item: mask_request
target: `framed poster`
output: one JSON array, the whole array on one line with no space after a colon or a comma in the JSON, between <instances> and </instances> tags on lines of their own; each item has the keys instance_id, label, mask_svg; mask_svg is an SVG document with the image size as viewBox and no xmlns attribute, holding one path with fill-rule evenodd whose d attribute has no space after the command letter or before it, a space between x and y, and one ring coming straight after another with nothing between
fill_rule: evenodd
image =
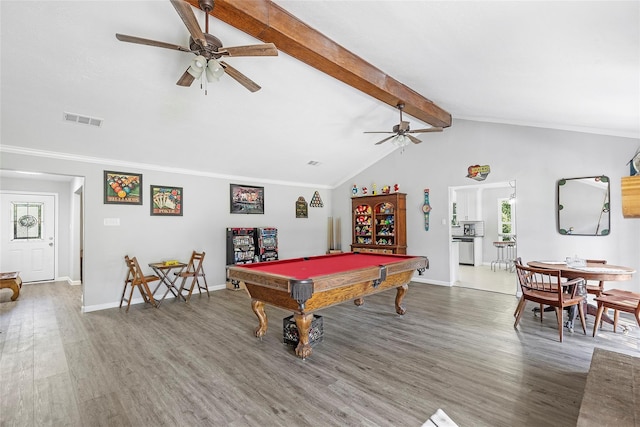
<instances>
[{"instance_id":1,"label":"framed poster","mask_svg":"<svg viewBox=\"0 0 640 427\"><path fill-rule=\"evenodd\" d=\"M234 184L230 184L230 214L264 214L264 187L249 186Z\"/></svg>"},{"instance_id":2,"label":"framed poster","mask_svg":"<svg viewBox=\"0 0 640 427\"><path fill-rule=\"evenodd\" d=\"M151 208L151 216L183 216L183 188L179 187L152 185L150 186Z\"/></svg>"},{"instance_id":3,"label":"framed poster","mask_svg":"<svg viewBox=\"0 0 640 427\"><path fill-rule=\"evenodd\" d=\"M104 172L104 204L119 204L142 205L142 174L135 174L123 172L105 171Z\"/></svg>"}]
</instances>

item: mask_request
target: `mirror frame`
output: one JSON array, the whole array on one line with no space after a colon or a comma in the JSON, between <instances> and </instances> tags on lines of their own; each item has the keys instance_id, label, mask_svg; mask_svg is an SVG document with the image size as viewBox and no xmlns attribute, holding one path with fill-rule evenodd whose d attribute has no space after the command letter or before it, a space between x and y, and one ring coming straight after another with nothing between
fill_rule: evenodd
<instances>
[{"instance_id":1,"label":"mirror frame","mask_svg":"<svg viewBox=\"0 0 640 427\"><path fill-rule=\"evenodd\" d=\"M611 221L610 210L610 181L608 177L604 175L594 176L575 178L564 178L559 180L557 184L557 228L559 233L563 235L594 236L606 236L610 234ZM594 212L594 216L599 214L599 218L594 225L595 229L595 233L573 232L573 227L568 226L566 216L566 214L563 222L563 215L570 211L575 212L583 208L582 206L567 205L567 197L562 198L563 189L566 194L567 187L564 186L569 182L581 180L586 183L593 181L601 183L606 183L606 191L603 203L601 208ZM590 223L585 223L585 228L589 227ZM564 200L565 204L560 202ZM567 209L570 206L571 208Z\"/></svg>"}]
</instances>

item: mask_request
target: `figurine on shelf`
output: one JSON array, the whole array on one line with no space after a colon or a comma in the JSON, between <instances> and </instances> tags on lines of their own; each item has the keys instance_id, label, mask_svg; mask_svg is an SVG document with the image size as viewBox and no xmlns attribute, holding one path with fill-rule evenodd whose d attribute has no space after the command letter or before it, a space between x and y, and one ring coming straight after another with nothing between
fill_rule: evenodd
<instances>
[{"instance_id":1,"label":"figurine on shelf","mask_svg":"<svg viewBox=\"0 0 640 427\"><path fill-rule=\"evenodd\" d=\"M367 187L362 187L362 195L367 195Z\"/></svg>"},{"instance_id":2,"label":"figurine on shelf","mask_svg":"<svg viewBox=\"0 0 640 427\"><path fill-rule=\"evenodd\" d=\"M398 184L394 184L394 188L393 191L397 193L398 191L399 193L399 186Z\"/></svg>"},{"instance_id":3,"label":"figurine on shelf","mask_svg":"<svg viewBox=\"0 0 640 427\"><path fill-rule=\"evenodd\" d=\"M372 195L376 195L377 194L376 190L377 192L377 187L375 183L373 183L372 186Z\"/></svg>"},{"instance_id":4,"label":"figurine on shelf","mask_svg":"<svg viewBox=\"0 0 640 427\"><path fill-rule=\"evenodd\" d=\"M390 186L386 185L388 186L383 186L382 191L383 194L389 194L390 192Z\"/></svg>"},{"instance_id":5,"label":"figurine on shelf","mask_svg":"<svg viewBox=\"0 0 640 427\"><path fill-rule=\"evenodd\" d=\"M352 190L352 194L353 196L357 196L358 192L358 189L356 185L354 183Z\"/></svg>"}]
</instances>

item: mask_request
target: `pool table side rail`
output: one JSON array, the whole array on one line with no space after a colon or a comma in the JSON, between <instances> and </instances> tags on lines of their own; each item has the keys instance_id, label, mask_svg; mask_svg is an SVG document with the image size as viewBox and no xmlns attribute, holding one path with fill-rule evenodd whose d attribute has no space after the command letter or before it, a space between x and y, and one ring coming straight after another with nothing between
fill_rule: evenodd
<instances>
[{"instance_id":1,"label":"pool table side rail","mask_svg":"<svg viewBox=\"0 0 640 427\"><path fill-rule=\"evenodd\" d=\"M286 291L290 291L290 285L291 277L283 275L271 274L240 267L228 267L228 275L230 279L241 281L246 283L253 283L260 284L263 286L277 290Z\"/></svg>"},{"instance_id":2,"label":"pool table side rail","mask_svg":"<svg viewBox=\"0 0 640 427\"><path fill-rule=\"evenodd\" d=\"M313 292L310 298L304 302L304 308L292 297L290 292L283 290L276 290L257 284L245 282L246 289L252 299L261 301L280 308L300 313L310 313L334 305L364 297L391 289L403 286L410 282L414 271L409 270L387 276L387 279L374 288L372 280L368 280L351 283L347 285L338 287L321 292Z\"/></svg>"}]
</instances>

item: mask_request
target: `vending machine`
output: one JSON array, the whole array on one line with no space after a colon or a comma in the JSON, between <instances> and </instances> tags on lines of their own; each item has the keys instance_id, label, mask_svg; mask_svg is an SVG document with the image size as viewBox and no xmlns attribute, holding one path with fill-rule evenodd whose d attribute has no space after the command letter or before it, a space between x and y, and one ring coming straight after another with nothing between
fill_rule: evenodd
<instances>
[{"instance_id":1,"label":"vending machine","mask_svg":"<svg viewBox=\"0 0 640 427\"><path fill-rule=\"evenodd\" d=\"M261 228L257 228L257 245L256 252L259 262L278 260L278 250L277 229L270 227L265 227Z\"/></svg>"}]
</instances>

